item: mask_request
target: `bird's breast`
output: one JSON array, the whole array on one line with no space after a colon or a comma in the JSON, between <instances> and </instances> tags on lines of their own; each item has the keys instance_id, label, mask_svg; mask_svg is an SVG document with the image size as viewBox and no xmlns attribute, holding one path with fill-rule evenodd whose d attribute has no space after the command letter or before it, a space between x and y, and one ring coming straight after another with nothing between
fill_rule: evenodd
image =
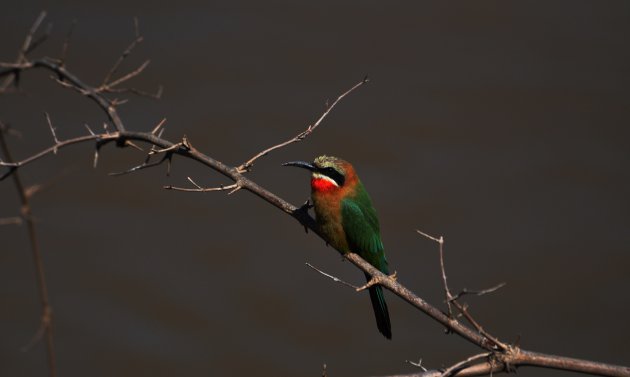
<instances>
[{"instance_id":1,"label":"bird's breast","mask_svg":"<svg viewBox=\"0 0 630 377\"><path fill-rule=\"evenodd\" d=\"M316 216L316 220L327 242L341 253L345 253L349 251L349 248L342 223L340 201L336 198L332 198L324 192L319 192L313 191L312 196L314 208Z\"/></svg>"}]
</instances>

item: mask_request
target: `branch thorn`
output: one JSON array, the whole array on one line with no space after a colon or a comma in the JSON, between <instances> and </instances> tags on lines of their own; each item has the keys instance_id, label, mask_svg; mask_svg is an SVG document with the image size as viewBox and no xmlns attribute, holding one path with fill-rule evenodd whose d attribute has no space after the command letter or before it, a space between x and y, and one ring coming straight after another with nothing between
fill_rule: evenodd
<instances>
[{"instance_id":1,"label":"branch thorn","mask_svg":"<svg viewBox=\"0 0 630 377\"><path fill-rule=\"evenodd\" d=\"M151 132L151 134L156 135L156 134L162 127L165 123L166 122L166 118L163 118L154 128Z\"/></svg>"}]
</instances>

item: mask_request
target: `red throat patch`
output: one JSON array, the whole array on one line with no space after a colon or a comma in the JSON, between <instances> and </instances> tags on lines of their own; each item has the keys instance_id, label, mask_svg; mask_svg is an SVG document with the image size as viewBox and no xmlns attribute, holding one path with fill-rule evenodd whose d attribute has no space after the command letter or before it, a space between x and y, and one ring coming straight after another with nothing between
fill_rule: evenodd
<instances>
[{"instance_id":1,"label":"red throat patch","mask_svg":"<svg viewBox=\"0 0 630 377\"><path fill-rule=\"evenodd\" d=\"M338 186L337 186L329 180L321 178L312 178L311 181L311 186L314 191L321 192L331 191L332 190L338 188Z\"/></svg>"}]
</instances>

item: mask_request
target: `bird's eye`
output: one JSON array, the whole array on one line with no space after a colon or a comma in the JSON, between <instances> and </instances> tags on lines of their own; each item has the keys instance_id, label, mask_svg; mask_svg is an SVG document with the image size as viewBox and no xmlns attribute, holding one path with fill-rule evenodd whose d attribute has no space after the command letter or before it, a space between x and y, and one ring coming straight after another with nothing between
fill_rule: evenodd
<instances>
[{"instance_id":1,"label":"bird's eye","mask_svg":"<svg viewBox=\"0 0 630 377\"><path fill-rule=\"evenodd\" d=\"M333 167L328 167L321 169L321 172L335 181L338 185L339 186L343 186L345 179L344 175Z\"/></svg>"}]
</instances>

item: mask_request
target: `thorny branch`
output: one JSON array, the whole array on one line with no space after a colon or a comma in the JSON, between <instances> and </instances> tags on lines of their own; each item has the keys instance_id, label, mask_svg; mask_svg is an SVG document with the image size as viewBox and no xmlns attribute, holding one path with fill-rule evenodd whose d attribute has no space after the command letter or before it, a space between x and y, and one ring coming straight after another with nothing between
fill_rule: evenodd
<instances>
[{"instance_id":1,"label":"thorny branch","mask_svg":"<svg viewBox=\"0 0 630 377\"><path fill-rule=\"evenodd\" d=\"M113 87L138 75L146 68L146 63L115 81L109 81L128 52L123 53L99 88L92 87L67 70L62 62L48 58L29 60L26 56L32 49L31 39L44 17L40 16L29 34L16 63L1 63L0 77L6 76L17 84L20 75L34 69L44 69L54 74L58 83L65 87L71 88L94 101L107 115L115 130L96 133L88 128L89 135L61 141L54 136L55 145L16 162L9 158L0 162L7 170L0 179L13 175L15 180L18 169L46 155L57 151L70 145L87 142L96 142L95 163L100 147L112 142L121 147L132 145L132 141L144 142L151 146L148 156L163 154L162 159L155 163L146 162L122 173L131 173L141 169L156 166L176 155L197 161L232 180L234 184L212 188L204 188L190 179L195 189L165 188L197 192L235 190L243 189L252 193L296 219L300 224L325 240L313 217L308 212L307 207L296 207L244 176L253 165L254 161L272 151L302 140L312 133L340 100L367 81L363 80L341 95L331 104L315 123L292 139L264 150L239 166L230 166L200 152L184 137L180 142L174 143L162 138L160 133L156 134L162 123L151 132L128 131L116 111L116 106L124 102L117 99L110 99L103 94L115 92ZM519 366L532 366L561 369L610 376L630 376L630 368L626 367L533 352L522 349L515 345L507 345L489 334L476 322L465 307L458 302L459 295L453 296L447 286L441 250L440 254L447 306L454 305L472 326L467 326L452 315L451 310L446 313L425 301L396 280L395 275L389 276L383 274L355 253L347 253L345 258L372 277L368 284L380 284L454 333L486 351L454 365L445 371L426 371L416 375L429 376L443 376L449 374L456 376L490 374L497 372L508 372ZM136 38L126 51L130 51L141 41L140 34L136 31Z\"/></svg>"}]
</instances>

